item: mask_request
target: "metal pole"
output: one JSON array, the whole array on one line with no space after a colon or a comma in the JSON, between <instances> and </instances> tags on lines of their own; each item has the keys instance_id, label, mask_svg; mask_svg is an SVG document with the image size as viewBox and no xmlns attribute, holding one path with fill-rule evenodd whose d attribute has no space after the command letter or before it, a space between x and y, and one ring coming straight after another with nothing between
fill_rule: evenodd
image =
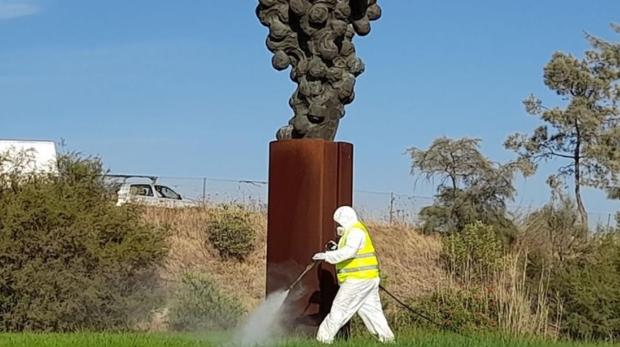
<instances>
[{"instance_id":1,"label":"metal pole","mask_svg":"<svg viewBox=\"0 0 620 347\"><path fill-rule=\"evenodd\" d=\"M393 212L394 207L394 203L395 199L394 194L392 191L390 194L390 202L389 219L389 224L392 225L393 221L393 216L394 210Z\"/></svg>"},{"instance_id":2,"label":"metal pole","mask_svg":"<svg viewBox=\"0 0 620 347\"><path fill-rule=\"evenodd\" d=\"M202 192L202 196L203 204L206 204L206 195L207 181L207 177L203 178Z\"/></svg>"}]
</instances>

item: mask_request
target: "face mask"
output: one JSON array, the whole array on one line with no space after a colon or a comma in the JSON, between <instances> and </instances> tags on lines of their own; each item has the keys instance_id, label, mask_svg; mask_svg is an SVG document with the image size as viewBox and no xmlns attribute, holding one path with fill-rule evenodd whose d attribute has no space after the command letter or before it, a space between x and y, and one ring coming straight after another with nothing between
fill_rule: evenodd
<instances>
[{"instance_id":1,"label":"face mask","mask_svg":"<svg viewBox=\"0 0 620 347\"><path fill-rule=\"evenodd\" d=\"M337 229L337 234L338 236L342 236L344 234L345 230L345 228L341 226L338 226Z\"/></svg>"}]
</instances>

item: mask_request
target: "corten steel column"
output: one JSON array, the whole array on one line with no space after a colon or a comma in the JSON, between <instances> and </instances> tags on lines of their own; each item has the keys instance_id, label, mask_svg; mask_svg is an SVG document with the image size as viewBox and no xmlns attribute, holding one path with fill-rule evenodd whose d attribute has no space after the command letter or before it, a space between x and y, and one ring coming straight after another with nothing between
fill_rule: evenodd
<instances>
[{"instance_id":1,"label":"corten steel column","mask_svg":"<svg viewBox=\"0 0 620 347\"><path fill-rule=\"evenodd\" d=\"M352 193L353 146L348 143L309 139L273 141L270 146L267 253L267 294L287 288L311 260L313 254L323 250L326 243L336 238L335 225L332 214L339 205L352 205ZM332 265L322 263L306 276L299 286L294 289L286 303L287 311L286 320L290 328L310 333L314 332L329 311L338 287Z\"/></svg>"}]
</instances>

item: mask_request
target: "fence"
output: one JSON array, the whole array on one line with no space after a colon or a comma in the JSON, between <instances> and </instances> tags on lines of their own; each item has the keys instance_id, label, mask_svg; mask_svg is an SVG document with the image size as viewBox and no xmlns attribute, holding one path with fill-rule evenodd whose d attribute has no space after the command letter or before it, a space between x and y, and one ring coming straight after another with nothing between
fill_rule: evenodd
<instances>
[{"instance_id":1,"label":"fence","mask_svg":"<svg viewBox=\"0 0 620 347\"><path fill-rule=\"evenodd\" d=\"M160 184L168 186L187 198L194 200L217 204L222 203L236 203L244 205L256 210L266 212L267 204L268 183L264 181L252 180L237 180L191 177L171 177L161 176L157 178ZM400 223L414 225L419 223L419 212L425 207L432 205L434 199L430 196L422 196L392 192L357 190L353 194L354 207L364 219L389 223ZM615 226L615 212L604 213L590 212L589 217L589 223L592 227L603 226ZM524 216L540 208L540 206L508 205L509 212L516 216Z\"/></svg>"},{"instance_id":2,"label":"fence","mask_svg":"<svg viewBox=\"0 0 620 347\"><path fill-rule=\"evenodd\" d=\"M217 179L205 178L171 177L159 177L158 182L172 188L189 199L213 203L239 203L257 209L266 211L268 186L267 181ZM384 192L357 190L353 194L354 205L362 217L367 220L381 221L389 223L399 223L416 224L418 221L417 217L419 212L423 207L431 205L433 201L433 197L415 196Z\"/></svg>"}]
</instances>

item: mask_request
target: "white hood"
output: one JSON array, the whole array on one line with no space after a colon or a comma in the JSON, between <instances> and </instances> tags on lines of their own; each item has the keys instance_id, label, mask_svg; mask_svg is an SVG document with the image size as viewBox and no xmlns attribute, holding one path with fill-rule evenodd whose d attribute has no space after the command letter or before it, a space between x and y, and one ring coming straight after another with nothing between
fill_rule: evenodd
<instances>
[{"instance_id":1,"label":"white hood","mask_svg":"<svg viewBox=\"0 0 620 347\"><path fill-rule=\"evenodd\" d=\"M342 206L337 209L334 213L333 219L337 223L343 227L347 228L358 222L358 218L357 214L354 209L348 206Z\"/></svg>"}]
</instances>

